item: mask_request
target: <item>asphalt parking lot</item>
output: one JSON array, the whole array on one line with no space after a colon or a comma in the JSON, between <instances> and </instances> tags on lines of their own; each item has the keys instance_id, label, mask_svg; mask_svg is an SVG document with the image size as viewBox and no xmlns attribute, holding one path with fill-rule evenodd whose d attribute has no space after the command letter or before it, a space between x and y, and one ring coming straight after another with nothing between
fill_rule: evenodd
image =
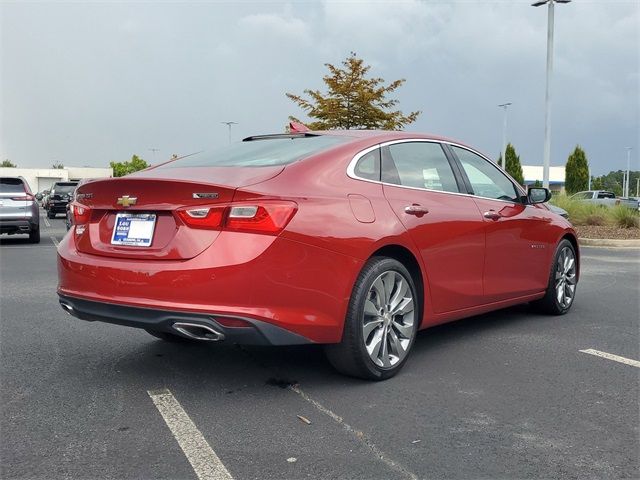
<instances>
[{"instance_id":1,"label":"asphalt parking lot","mask_svg":"<svg viewBox=\"0 0 640 480\"><path fill-rule=\"evenodd\" d=\"M378 384L341 377L325 362L320 347L263 348L220 345L168 344L138 330L77 320L61 311L56 298L55 245L66 232L62 216L42 224L42 243L30 246L25 237L3 237L0 241L1 294L0 327L1 385L0 478L232 478L237 479L332 478L640 478L639 384L640 250L583 248L582 276L573 310L564 317L539 316L524 305L420 332L407 367L395 378Z\"/></svg>"}]
</instances>

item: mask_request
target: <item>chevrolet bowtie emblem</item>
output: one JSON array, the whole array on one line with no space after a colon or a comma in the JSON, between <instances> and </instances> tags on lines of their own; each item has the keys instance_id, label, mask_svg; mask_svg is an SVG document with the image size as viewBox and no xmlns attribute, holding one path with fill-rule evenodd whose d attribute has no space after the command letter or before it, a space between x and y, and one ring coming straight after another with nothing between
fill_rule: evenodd
<instances>
[{"instance_id":1,"label":"chevrolet bowtie emblem","mask_svg":"<svg viewBox=\"0 0 640 480\"><path fill-rule=\"evenodd\" d=\"M117 204L122 206L124 207L128 207L132 205L135 205L137 201L137 197L131 197L127 195L122 196L117 199Z\"/></svg>"}]
</instances>

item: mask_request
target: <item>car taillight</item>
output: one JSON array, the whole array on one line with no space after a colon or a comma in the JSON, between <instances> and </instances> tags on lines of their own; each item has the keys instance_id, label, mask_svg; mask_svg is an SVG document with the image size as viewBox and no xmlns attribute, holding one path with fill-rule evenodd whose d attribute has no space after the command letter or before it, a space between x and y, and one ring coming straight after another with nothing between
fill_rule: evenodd
<instances>
[{"instance_id":1,"label":"car taillight","mask_svg":"<svg viewBox=\"0 0 640 480\"><path fill-rule=\"evenodd\" d=\"M297 210L297 206L293 203L286 203L267 203L251 205L231 205L229 209L225 224L225 229L237 231L243 231L256 233L275 234L279 233L289 222Z\"/></svg>"},{"instance_id":2,"label":"car taillight","mask_svg":"<svg viewBox=\"0 0 640 480\"><path fill-rule=\"evenodd\" d=\"M74 223L76 225L82 225L88 223L90 219L91 210L87 207L83 205L77 204L70 205L70 209L73 215Z\"/></svg>"},{"instance_id":3,"label":"car taillight","mask_svg":"<svg viewBox=\"0 0 640 480\"><path fill-rule=\"evenodd\" d=\"M207 229L242 231L254 233L277 234L287 225L297 210L297 204L290 202L265 202L257 204L240 204L223 206L190 208L178 210L177 213L179 217L188 227Z\"/></svg>"},{"instance_id":4,"label":"car taillight","mask_svg":"<svg viewBox=\"0 0 640 480\"><path fill-rule=\"evenodd\" d=\"M181 220L187 225L194 228L213 229L217 229L221 226L225 209L224 207L204 207L200 208L196 208L179 210L177 212Z\"/></svg>"},{"instance_id":5,"label":"car taillight","mask_svg":"<svg viewBox=\"0 0 640 480\"><path fill-rule=\"evenodd\" d=\"M16 197L12 197L11 200L18 201L31 201L35 198L33 196L29 194L24 194L26 195Z\"/></svg>"}]
</instances>

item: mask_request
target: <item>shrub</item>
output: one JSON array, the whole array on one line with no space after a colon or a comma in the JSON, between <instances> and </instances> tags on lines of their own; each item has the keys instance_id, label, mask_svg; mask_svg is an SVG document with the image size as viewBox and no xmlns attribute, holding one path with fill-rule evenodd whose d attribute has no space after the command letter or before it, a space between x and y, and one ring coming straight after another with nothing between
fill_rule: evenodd
<instances>
[{"instance_id":1,"label":"shrub","mask_svg":"<svg viewBox=\"0 0 640 480\"><path fill-rule=\"evenodd\" d=\"M640 215L638 211L624 206L619 205L610 209L610 213L614 224L621 228L640 228Z\"/></svg>"}]
</instances>

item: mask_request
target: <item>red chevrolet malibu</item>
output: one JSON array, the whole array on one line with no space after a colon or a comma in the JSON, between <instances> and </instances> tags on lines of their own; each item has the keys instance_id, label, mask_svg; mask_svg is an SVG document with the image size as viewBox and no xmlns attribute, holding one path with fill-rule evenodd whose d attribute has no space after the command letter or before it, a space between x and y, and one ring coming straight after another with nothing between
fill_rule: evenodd
<instances>
[{"instance_id":1,"label":"red chevrolet malibu","mask_svg":"<svg viewBox=\"0 0 640 480\"><path fill-rule=\"evenodd\" d=\"M64 310L81 319L141 328L160 339L272 345L324 343L329 361L342 373L370 379L385 379L397 373L406 361L419 329L530 301L551 314L565 314L573 305L579 273L579 251L575 233L568 221L548 209L549 191L538 187L523 191L511 177L474 149L449 139L411 133L370 131L331 131L255 136L221 150L181 158L122 178L93 181L79 187L73 207L74 226L58 247L59 299Z\"/></svg>"}]
</instances>

